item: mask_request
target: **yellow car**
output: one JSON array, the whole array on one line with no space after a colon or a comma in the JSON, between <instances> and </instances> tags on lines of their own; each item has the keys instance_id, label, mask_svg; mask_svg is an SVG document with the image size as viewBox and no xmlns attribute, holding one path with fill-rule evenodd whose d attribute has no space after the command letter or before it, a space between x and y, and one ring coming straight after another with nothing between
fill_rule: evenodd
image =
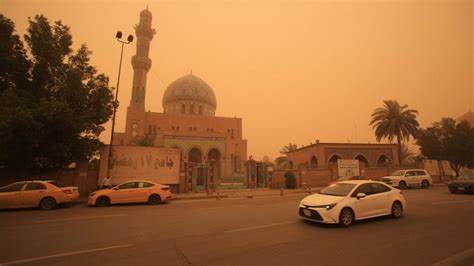
<instances>
[{"instance_id":1,"label":"yellow car","mask_svg":"<svg viewBox=\"0 0 474 266\"><path fill-rule=\"evenodd\" d=\"M79 196L78 188L70 186L62 186L54 181L44 181L37 180L33 181L22 181L13 183L0 188L0 209L15 208L19 208L38 207L44 210L49 210L54 208L57 204L68 203L76 200Z\"/></svg>"},{"instance_id":2,"label":"yellow car","mask_svg":"<svg viewBox=\"0 0 474 266\"><path fill-rule=\"evenodd\" d=\"M165 200L169 200L172 197L169 186L141 180L135 180L133 181L125 182L109 189L98 190L90 194L88 200L88 204L91 206L105 207L111 204L126 203L147 203L153 205Z\"/></svg>"}]
</instances>

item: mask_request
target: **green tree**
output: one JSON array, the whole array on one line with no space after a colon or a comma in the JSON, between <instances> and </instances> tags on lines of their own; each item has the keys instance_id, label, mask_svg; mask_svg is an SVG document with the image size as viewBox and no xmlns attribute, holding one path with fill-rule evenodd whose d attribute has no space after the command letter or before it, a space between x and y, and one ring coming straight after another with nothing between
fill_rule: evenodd
<instances>
[{"instance_id":1,"label":"green tree","mask_svg":"<svg viewBox=\"0 0 474 266\"><path fill-rule=\"evenodd\" d=\"M14 34L14 22L0 14L0 36L2 40L0 47L0 160L6 167L19 169L64 167L72 162L97 155L101 147L99 136L104 129L102 125L110 119L115 105L111 89L108 85L108 77L102 74L97 74L97 69L89 64L91 52L84 43L74 52L71 47L72 37L69 28L58 21L51 25L45 16L39 15L29 19L29 26L24 38L28 47L28 53L18 35Z\"/></svg>"},{"instance_id":2,"label":"green tree","mask_svg":"<svg viewBox=\"0 0 474 266\"><path fill-rule=\"evenodd\" d=\"M291 171L286 171L284 175L285 179L285 184L287 189L295 189L297 185L296 178L295 174Z\"/></svg>"},{"instance_id":3,"label":"green tree","mask_svg":"<svg viewBox=\"0 0 474 266\"><path fill-rule=\"evenodd\" d=\"M297 149L297 145L290 142L289 144L284 146L281 151L279 152L285 156L280 156L275 159L275 164L278 169L286 169L288 166L288 159L286 154L291 151L293 151Z\"/></svg>"},{"instance_id":4,"label":"green tree","mask_svg":"<svg viewBox=\"0 0 474 266\"><path fill-rule=\"evenodd\" d=\"M459 176L459 172L462 167L474 167L474 128L471 127L467 121L456 122L453 118L443 118L441 121L433 123L432 127L420 130L416 143L420 146L421 153L429 159L442 160L448 160L452 169L454 170L457 176Z\"/></svg>"},{"instance_id":5,"label":"green tree","mask_svg":"<svg viewBox=\"0 0 474 266\"><path fill-rule=\"evenodd\" d=\"M418 111L413 109L408 109L408 105L401 105L395 100L386 100L383 107L375 109L371 116L373 118L368 125L372 125L375 130L375 135L378 142L386 138L389 142L393 142L393 139L396 138L398 147L399 161L400 163L402 160L401 156L402 154L402 142L410 139L410 136L416 138L419 126L419 124L416 118Z\"/></svg>"}]
</instances>

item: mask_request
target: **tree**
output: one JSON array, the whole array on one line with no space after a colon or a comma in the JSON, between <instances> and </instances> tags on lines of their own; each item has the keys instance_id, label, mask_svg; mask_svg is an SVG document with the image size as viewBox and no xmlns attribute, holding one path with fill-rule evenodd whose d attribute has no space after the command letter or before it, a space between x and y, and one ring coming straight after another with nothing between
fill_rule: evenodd
<instances>
[{"instance_id":1,"label":"tree","mask_svg":"<svg viewBox=\"0 0 474 266\"><path fill-rule=\"evenodd\" d=\"M403 143L402 146L400 157L401 159L401 164L406 165L410 165L414 164L417 160L415 153L411 150L409 149L408 145L407 145Z\"/></svg>"},{"instance_id":2,"label":"tree","mask_svg":"<svg viewBox=\"0 0 474 266\"><path fill-rule=\"evenodd\" d=\"M51 25L45 16L39 15L29 19L29 26L24 38L28 48L28 52L18 35L14 34L14 22L0 14L0 36L2 40L0 47L0 160L5 167L19 169L64 167L77 160L88 159L98 154L102 144L98 137L104 129L102 125L111 118L115 103L111 89L108 85L108 77L102 74L97 74L97 69L89 64L91 53L85 44L75 51L71 49L72 37L69 28L58 21Z\"/></svg>"},{"instance_id":3,"label":"tree","mask_svg":"<svg viewBox=\"0 0 474 266\"><path fill-rule=\"evenodd\" d=\"M459 176L459 172L462 167L474 167L474 128L471 127L467 121L456 122L453 118L443 118L441 121L433 123L432 127L420 130L416 143L420 146L421 153L429 159L440 160L448 160L452 169L454 170L457 176Z\"/></svg>"},{"instance_id":4,"label":"tree","mask_svg":"<svg viewBox=\"0 0 474 266\"><path fill-rule=\"evenodd\" d=\"M275 164L278 169L283 169L288 167L288 162L287 153L293 151L297 149L297 145L290 142L289 144L284 146L281 151L279 152L285 156L283 156L277 157L275 160Z\"/></svg>"},{"instance_id":5,"label":"tree","mask_svg":"<svg viewBox=\"0 0 474 266\"><path fill-rule=\"evenodd\" d=\"M151 135L145 134L144 136L138 137L138 139L136 141L136 145L138 146L149 147L153 147L154 145L154 137Z\"/></svg>"},{"instance_id":6,"label":"tree","mask_svg":"<svg viewBox=\"0 0 474 266\"><path fill-rule=\"evenodd\" d=\"M371 116L372 119L369 125L373 125L373 129L375 129L376 140L379 142L383 139L387 138L389 142L392 142L395 137L397 139L397 143L399 158L399 162L403 161L401 157L402 153L402 142L410 139L410 136L416 138L419 126L419 124L416 118L418 111L413 109L408 109L408 105L401 105L395 100L385 100L383 107L375 109Z\"/></svg>"}]
</instances>

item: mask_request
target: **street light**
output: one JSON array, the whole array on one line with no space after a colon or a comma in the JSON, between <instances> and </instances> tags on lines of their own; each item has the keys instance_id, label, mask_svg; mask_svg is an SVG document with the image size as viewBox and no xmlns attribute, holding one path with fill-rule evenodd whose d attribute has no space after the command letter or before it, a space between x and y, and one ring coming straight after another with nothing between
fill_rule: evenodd
<instances>
[{"instance_id":1,"label":"street light","mask_svg":"<svg viewBox=\"0 0 474 266\"><path fill-rule=\"evenodd\" d=\"M127 44L131 43L133 40L133 36L131 35L128 36L127 41L123 41L121 40L122 36L122 32L121 31L117 31L116 36L115 36L118 42L122 44L121 51L119 66L118 75L115 98L113 115L112 124L111 135L110 139L109 152L108 163L107 172L107 176L109 176L111 163L112 153L113 149L112 148L113 144L114 132L116 113L116 109L117 109L115 102L116 104L118 100L119 87L121 71L123 52L124 45Z\"/></svg>"}]
</instances>

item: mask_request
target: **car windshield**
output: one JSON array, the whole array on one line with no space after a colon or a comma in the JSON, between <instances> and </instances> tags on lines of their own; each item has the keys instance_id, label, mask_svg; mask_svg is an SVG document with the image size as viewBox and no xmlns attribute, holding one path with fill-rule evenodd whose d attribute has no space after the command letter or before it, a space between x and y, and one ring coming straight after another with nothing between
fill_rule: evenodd
<instances>
[{"instance_id":1,"label":"car windshield","mask_svg":"<svg viewBox=\"0 0 474 266\"><path fill-rule=\"evenodd\" d=\"M467 174L459 176L456 180L474 180L474 173L472 174Z\"/></svg>"},{"instance_id":2,"label":"car windshield","mask_svg":"<svg viewBox=\"0 0 474 266\"><path fill-rule=\"evenodd\" d=\"M405 172L404 170L398 170L390 174L390 176L403 176Z\"/></svg>"},{"instance_id":3,"label":"car windshield","mask_svg":"<svg viewBox=\"0 0 474 266\"><path fill-rule=\"evenodd\" d=\"M351 176L342 176L344 177L340 177L336 180L339 181L350 180L351 178Z\"/></svg>"},{"instance_id":4,"label":"car windshield","mask_svg":"<svg viewBox=\"0 0 474 266\"><path fill-rule=\"evenodd\" d=\"M356 185L357 184L341 183L334 183L327 187L320 190L319 194L344 197L348 195Z\"/></svg>"}]
</instances>

